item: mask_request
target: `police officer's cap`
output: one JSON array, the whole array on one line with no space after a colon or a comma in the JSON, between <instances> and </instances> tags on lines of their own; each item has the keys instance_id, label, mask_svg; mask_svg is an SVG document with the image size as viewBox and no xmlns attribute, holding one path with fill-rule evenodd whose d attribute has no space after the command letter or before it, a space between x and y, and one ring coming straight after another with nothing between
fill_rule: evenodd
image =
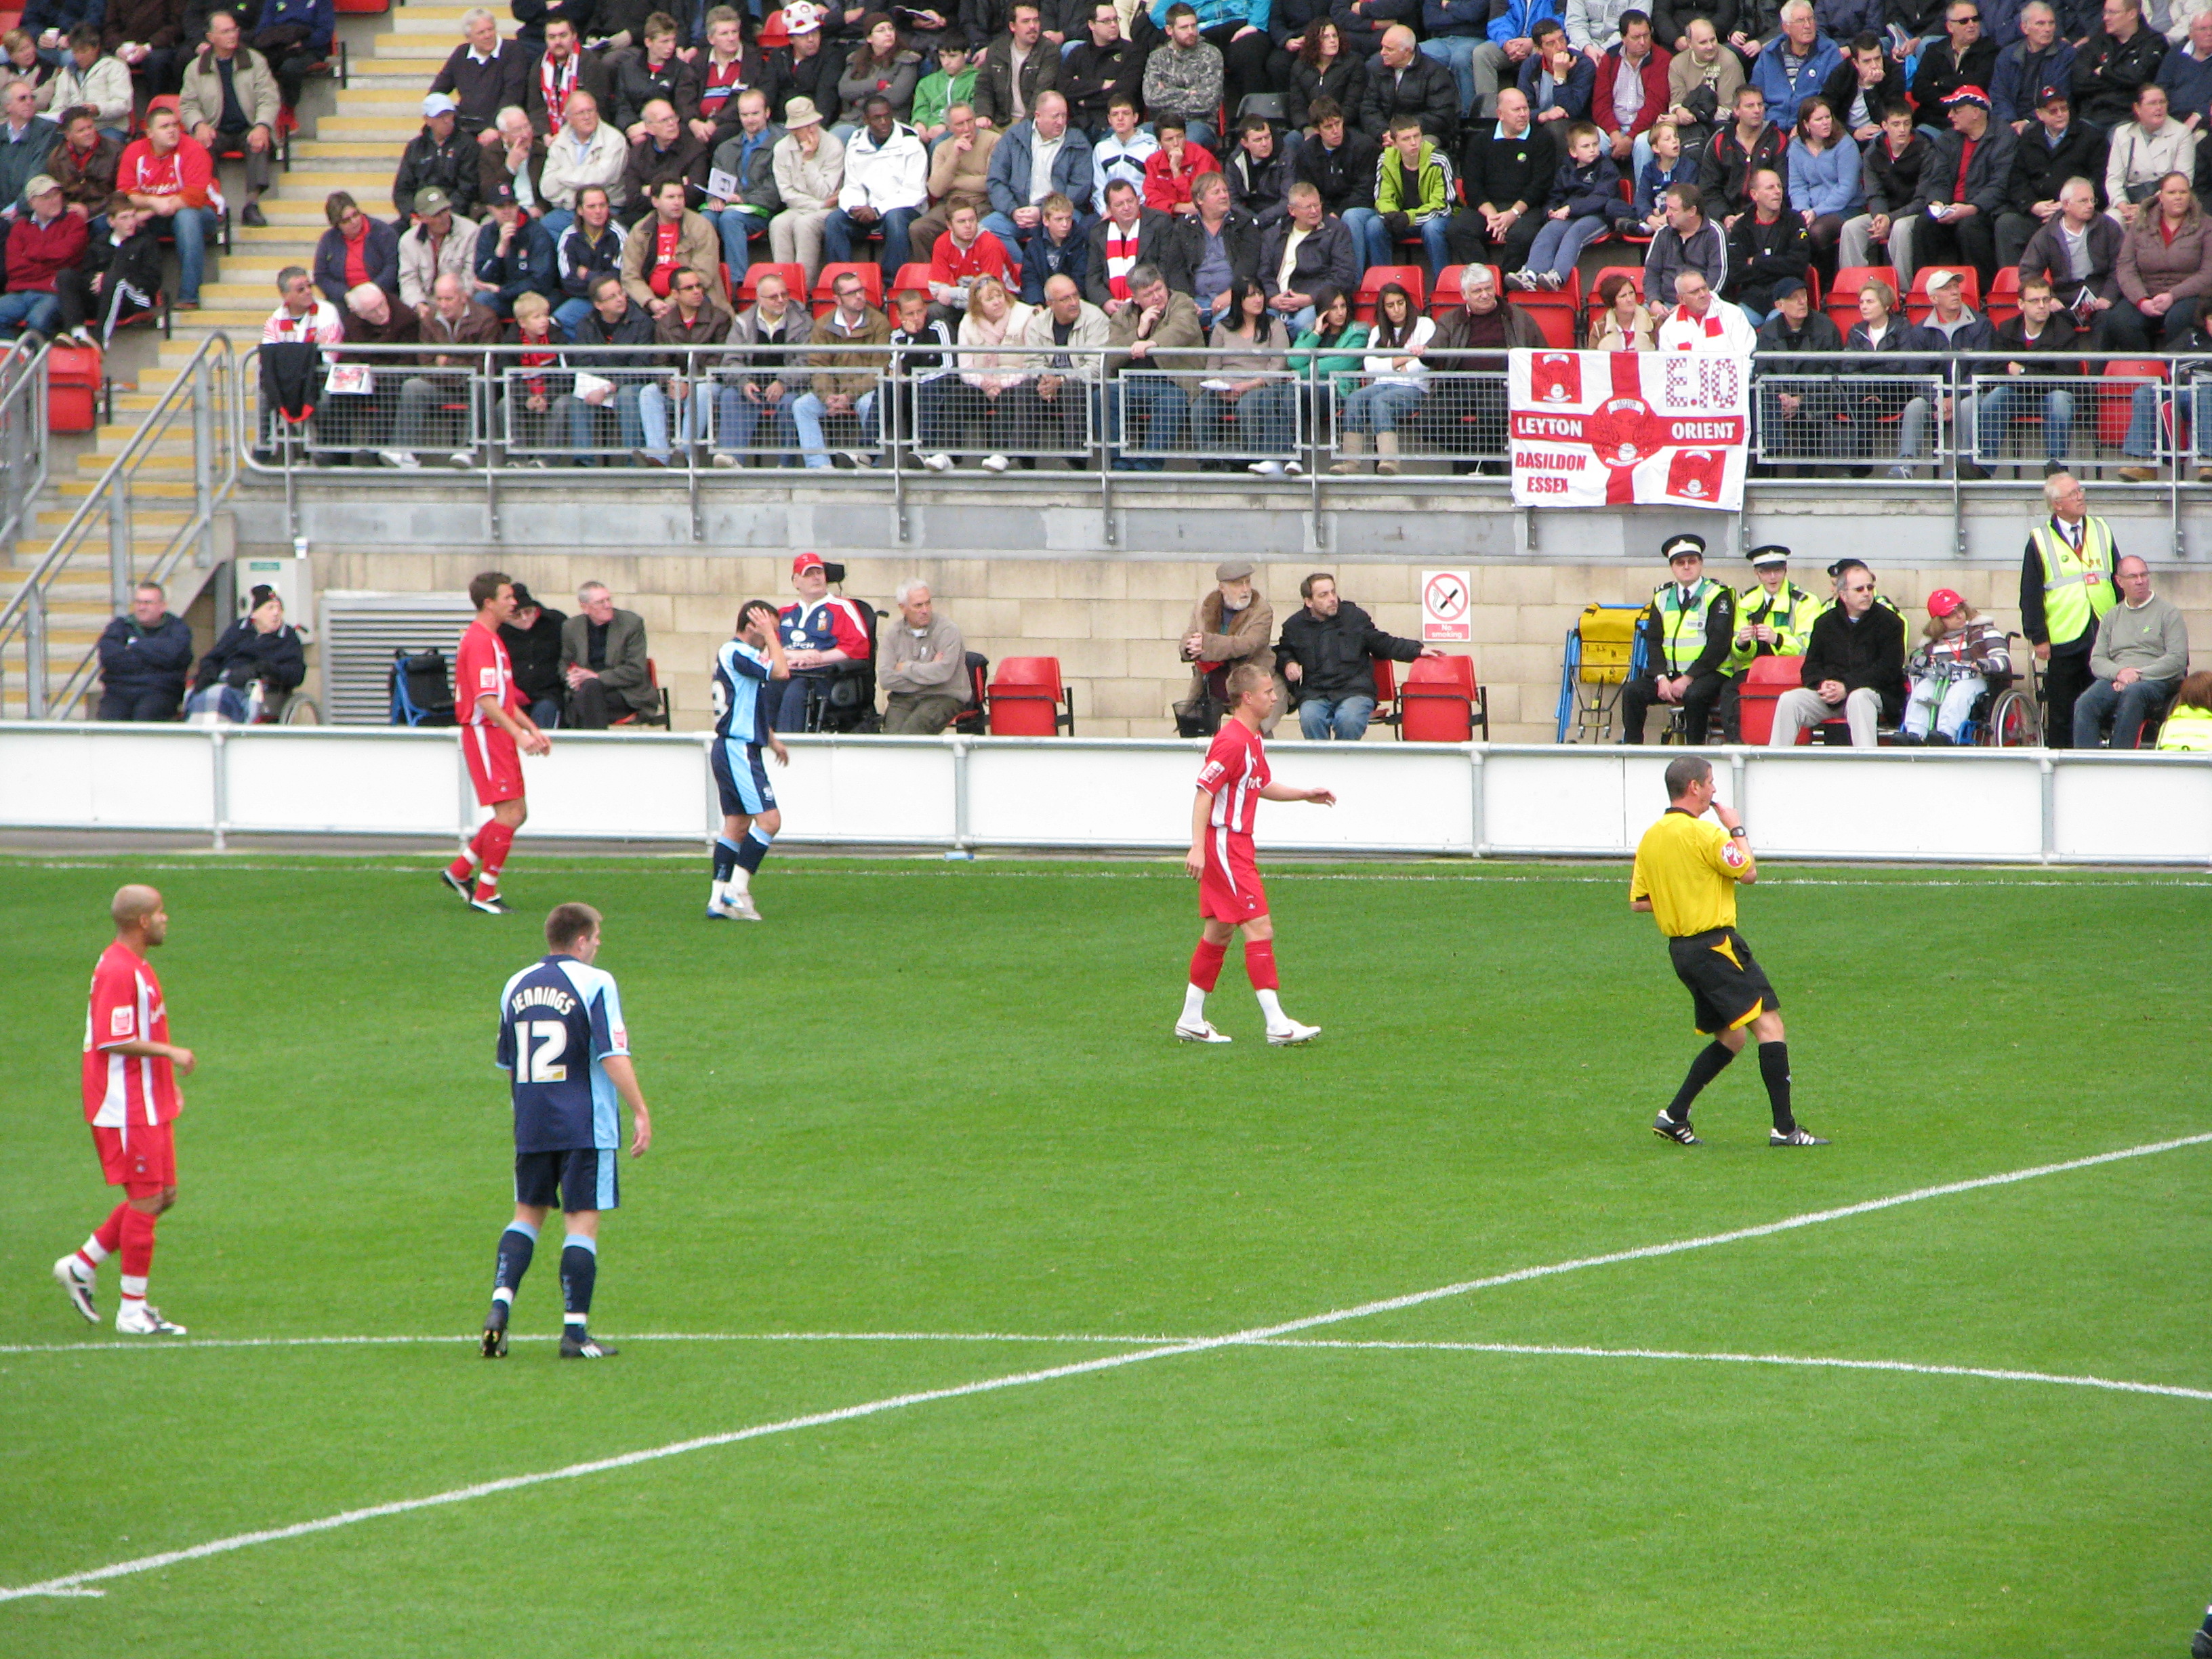
<instances>
[{"instance_id":1,"label":"police officer's cap","mask_svg":"<svg viewBox=\"0 0 2212 1659\"><path fill-rule=\"evenodd\" d=\"M1706 551L1706 545L1703 538L1694 534L1683 533L1668 538L1662 545L1662 556L1670 563L1679 557L1693 556L1702 560Z\"/></svg>"},{"instance_id":2,"label":"police officer's cap","mask_svg":"<svg viewBox=\"0 0 2212 1659\"><path fill-rule=\"evenodd\" d=\"M1753 568L1763 569L1771 566L1788 563L1791 556L1790 549L1782 544L1766 544L1749 550L1746 556Z\"/></svg>"}]
</instances>

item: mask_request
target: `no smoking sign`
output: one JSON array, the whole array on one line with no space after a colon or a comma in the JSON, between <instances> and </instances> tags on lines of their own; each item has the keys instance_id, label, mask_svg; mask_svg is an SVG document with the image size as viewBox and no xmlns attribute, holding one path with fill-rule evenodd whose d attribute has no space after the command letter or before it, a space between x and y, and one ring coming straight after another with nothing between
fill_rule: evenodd
<instances>
[{"instance_id":1,"label":"no smoking sign","mask_svg":"<svg viewBox=\"0 0 2212 1659\"><path fill-rule=\"evenodd\" d=\"M1466 571L1430 571L1423 574L1421 640L1425 643L1468 642L1471 638L1471 578Z\"/></svg>"}]
</instances>

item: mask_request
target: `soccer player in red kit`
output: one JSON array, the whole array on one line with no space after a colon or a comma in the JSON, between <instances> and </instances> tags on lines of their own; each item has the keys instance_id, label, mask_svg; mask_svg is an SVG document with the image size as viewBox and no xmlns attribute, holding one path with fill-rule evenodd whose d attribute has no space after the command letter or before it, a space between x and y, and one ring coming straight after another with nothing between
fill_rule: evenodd
<instances>
[{"instance_id":1,"label":"soccer player in red kit","mask_svg":"<svg viewBox=\"0 0 2212 1659\"><path fill-rule=\"evenodd\" d=\"M515 686L509 657L497 629L515 618L516 605L513 583L504 573L481 573L470 582L468 595L479 610L459 643L456 663L456 692L465 757L477 801L493 812L454 861L441 872L442 879L476 910L495 915L508 912L499 895L500 875L516 832L528 817L520 756L549 754L550 743L528 714L526 701Z\"/></svg>"},{"instance_id":2,"label":"soccer player in red kit","mask_svg":"<svg viewBox=\"0 0 2212 1659\"><path fill-rule=\"evenodd\" d=\"M1299 1024L1285 1014L1279 1004L1270 915L1256 866L1252 834L1258 800L1304 801L1333 806L1336 798L1327 789L1298 788L1273 782L1261 738L1261 726L1273 712L1279 692L1270 672L1246 663L1231 671L1225 685L1232 707L1212 742L1197 782L1186 870L1200 882L1201 939L1194 954L1184 1006L1174 1034L1185 1042L1222 1044L1232 1040L1205 1018L1205 999L1217 982L1229 943L1238 927L1244 929L1246 969L1267 1020L1267 1042L1276 1046L1305 1043L1319 1034L1319 1028Z\"/></svg>"},{"instance_id":3,"label":"soccer player in red kit","mask_svg":"<svg viewBox=\"0 0 2212 1659\"><path fill-rule=\"evenodd\" d=\"M172 1122L183 1108L175 1074L191 1074L196 1063L191 1050L171 1044L161 984L144 953L166 938L167 918L158 890L135 884L118 890L110 906L117 936L99 960L92 980L82 1065L83 1105L107 1184L124 1188L125 1197L81 1248L54 1263L53 1273L76 1310L89 1322L99 1320L94 1296L98 1264L120 1250L121 1293L115 1328L127 1334L184 1335L185 1328L167 1321L145 1299L158 1216L174 1204L176 1190Z\"/></svg>"}]
</instances>

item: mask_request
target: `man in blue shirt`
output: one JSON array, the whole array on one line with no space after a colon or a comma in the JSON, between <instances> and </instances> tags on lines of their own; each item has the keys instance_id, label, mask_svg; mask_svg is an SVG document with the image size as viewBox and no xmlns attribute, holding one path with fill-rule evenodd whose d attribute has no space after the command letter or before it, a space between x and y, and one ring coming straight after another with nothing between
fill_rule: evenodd
<instances>
[{"instance_id":1,"label":"man in blue shirt","mask_svg":"<svg viewBox=\"0 0 2212 1659\"><path fill-rule=\"evenodd\" d=\"M601 915L588 904L564 903L554 908L544 926L550 954L510 977L501 994L496 1064L510 1073L515 1143L515 1215L499 1239L494 1296L483 1334L482 1352L489 1359L506 1357L510 1305L532 1260L539 1229L557 1201L567 1227L560 1271L565 1310L561 1358L593 1359L612 1356L617 1350L591 1337L586 1324L594 1285L599 1212L618 1207L617 1168L622 1143L617 1097L630 1108L633 1122L630 1156L641 1158L652 1142L651 1120L630 1060L618 992L612 976L592 965L601 945Z\"/></svg>"},{"instance_id":2,"label":"man in blue shirt","mask_svg":"<svg viewBox=\"0 0 2212 1659\"><path fill-rule=\"evenodd\" d=\"M737 636L719 648L712 684L716 740L710 752L710 764L725 817L713 851L714 877L707 913L708 920L762 920L750 893L750 878L758 870L781 824L781 813L760 752L764 745L781 765L789 765L788 750L773 730L768 715L771 682L787 680L789 671L775 609L765 600L746 602L737 617Z\"/></svg>"}]
</instances>

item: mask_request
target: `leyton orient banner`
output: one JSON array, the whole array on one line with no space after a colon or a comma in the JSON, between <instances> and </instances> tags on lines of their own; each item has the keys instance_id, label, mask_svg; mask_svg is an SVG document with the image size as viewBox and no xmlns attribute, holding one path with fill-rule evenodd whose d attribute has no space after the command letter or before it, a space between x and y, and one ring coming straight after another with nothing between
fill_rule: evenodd
<instances>
[{"instance_id":1,"label":"leyton orient banner","mask_svg":"<svg viewBox=\"0 0 2212 1659\"><path fill-rule=\"evenodd\" d=\"M1747 462L1749 357L1697 353L1586 352L1517 349L1509 353L1510 460L1515 505L1535 507L1665 505L1740 510Z\"/></svg>"}]
</instances>

